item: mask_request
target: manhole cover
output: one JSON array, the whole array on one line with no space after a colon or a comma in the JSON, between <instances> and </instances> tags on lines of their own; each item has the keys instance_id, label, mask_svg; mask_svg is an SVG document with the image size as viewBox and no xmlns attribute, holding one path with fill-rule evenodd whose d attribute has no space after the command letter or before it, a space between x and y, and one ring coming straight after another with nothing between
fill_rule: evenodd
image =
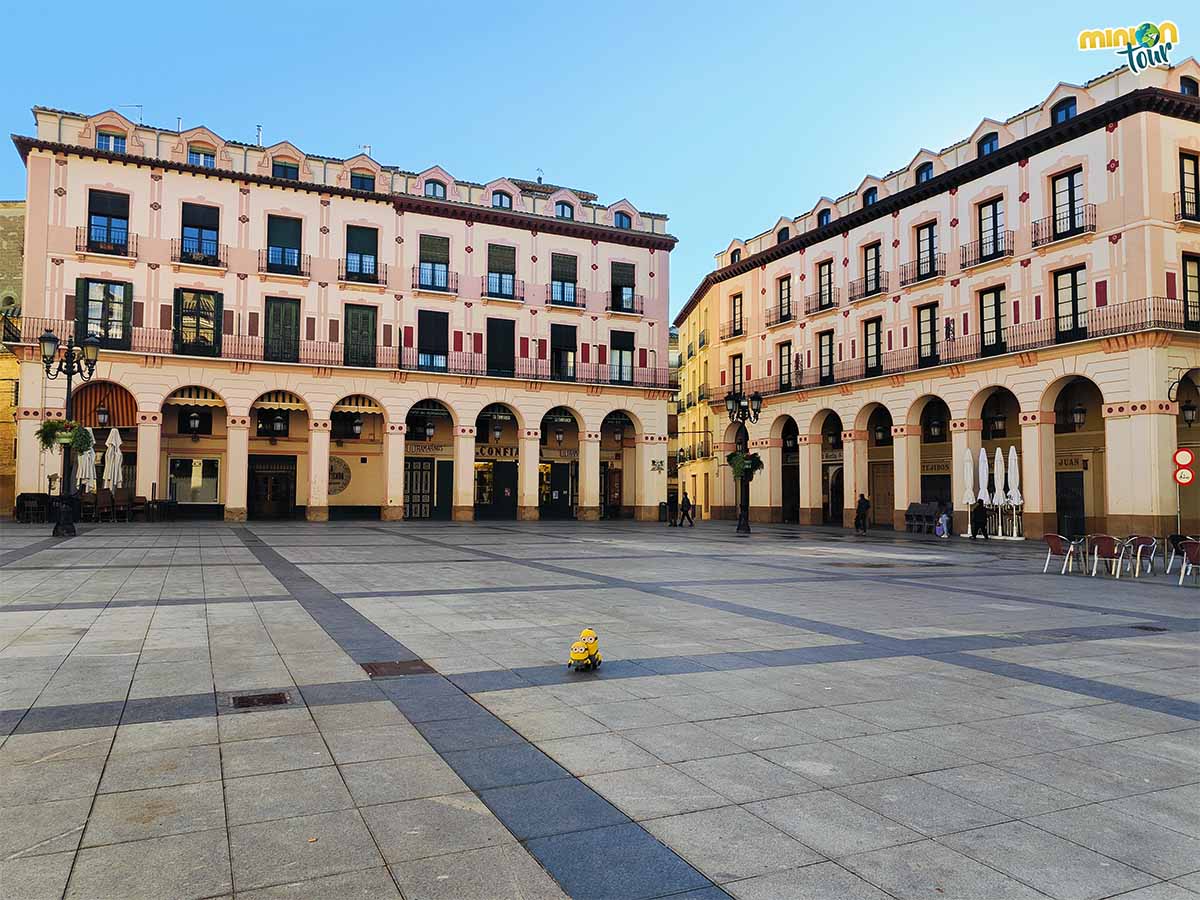
<instances>
[{"instance_id":1,"label":"manhole cover","mask_svg":"<svg viewBox=\"0 0 1200 900\"><path fill-rule=\"evenodd\" d=\"M371 678L390 677L421 674L432 674L435 670L422 660L410 660L408 661L395 661L375 662L362 664L362 668Z\"/></svg>"},{"instance_id":2,"label":"manhole cover","mask_svg":"<svg viewBox=\"0 0 1200 900\"><path fill-rule=\"evenodd\" d=\"M232 704L234 708L241 709L290 704L290 696L285 692L268 693L244 695L236 695L232 697Z\"/></svg>"},{"instance_id":3,"label":"manhole cover","mask_svg":"<svg viewBox=\"0 0 1200 900\"><path fill-rule=\"evenodd\" d=\"M1168 632L1168 628L1148 625L1136 625L1131 627L1135 630L1157 633Z\"/></svg>"}]
</instances>

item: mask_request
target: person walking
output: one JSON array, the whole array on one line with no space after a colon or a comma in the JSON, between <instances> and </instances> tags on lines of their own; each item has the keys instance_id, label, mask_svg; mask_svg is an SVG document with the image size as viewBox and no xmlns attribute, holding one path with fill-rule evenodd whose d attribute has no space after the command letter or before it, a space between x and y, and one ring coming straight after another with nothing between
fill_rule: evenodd
<instances>
[{"instance_id":1,"label":"person walking","mask_svg":"<svg viewBox=\"0 0 1200 900\"><path fill-rule=\"evenodd\" d=\"M856 534L867 535L867 515L871 506L870 501L866 498L864 494L860 493L856 506L854 524Z\"/></svg>"},{"instance_id":2,"label":"person walking","mask_svg":"<svg viewBox=\"0 0 1200 900\"><path fill-rule=\"evenodd\" d=\"M679 527L681 527L686 519L689 523L689 527L694 527L694 521L693 506L689 496L685 488L680 506L680 510Z\"/></svg>"},{"instance_id":3,"label":"person walking","mask_svg":"<svg viewBox=\"0 0 1200 900\"><path fill-rule=\"evenodd\" d=\"M982 501L977 501L973 507L970 514L971 534L971 539L975 540L977 536L981 535L985 540L989 539L987 528L987 511L985 505Z\"/></svg>"}]
</instances>

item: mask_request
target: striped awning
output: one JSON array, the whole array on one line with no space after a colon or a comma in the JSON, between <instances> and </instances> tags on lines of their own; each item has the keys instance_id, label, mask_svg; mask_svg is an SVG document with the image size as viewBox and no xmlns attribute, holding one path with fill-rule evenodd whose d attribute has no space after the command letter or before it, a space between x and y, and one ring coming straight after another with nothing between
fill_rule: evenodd
<instances>
[{"instance_id":1,"label":"striped awning","mask_svg":"<svg viewBox=\"0 0 1200 900\"><path fill-rule=\"evenodd\" d=\"M333 406L333 412L341 412L365 414L366 413L383 414L384 410L374 400L364 395L348 395Z\"/></svg>"},{"instance_id":2,"label":"striped awning","mask_svg":"<svg viewBox=\"0 0 1200 900\"><path fill-rule=\"evenodd\" d=\"M94 428L100 427L96 411L101 405L108 410L108 427L127 428L137 427L137 406L133 395L118 385L106 382L94 382L83 386L73 393L72 416L84 426Z\"/></svg>"},{"instance_id":3,"label":"striped awning","mask_svg":"<svg viewBox=\"0 0 1200 900\"><path fill-rule=\"evenodd\" d=\"M308 407L301 398L291 392L283 390L269 392L261 396L252 404L252 408L259 409L295 410L306 411Z\"/></svg>"},{"instance_id":4,"label":"striped awning","mask_svg":"<svg viewBox=\"0 0 1200 900\"><path fill-rule=\"evenodd\" d=\"M224 407L222 399L209 389L197 386L189 386L178 389L166 398L165 404L175 405Z\"/></svg>"}]
</instances>

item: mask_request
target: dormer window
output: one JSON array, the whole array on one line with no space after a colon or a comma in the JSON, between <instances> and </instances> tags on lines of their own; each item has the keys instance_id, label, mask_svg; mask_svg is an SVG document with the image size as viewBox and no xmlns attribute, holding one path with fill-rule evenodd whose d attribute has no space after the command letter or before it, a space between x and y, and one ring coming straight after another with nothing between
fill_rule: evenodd
<instances>
[{"instance_id":1,"label":"dormer window","mask_svg":"<svg viewBox=\"0 0 1200 900\"><path fill-rule=\"evenodd\" d=\"M1185 76L1180 78L1180 93L1186 96L1200 96L1200 83L1194 78Z\"/></svg>"},{"instance_id":2,"label":"dormer window","mask_svg":"<svg viewBox=\"0 0 1200 900\"><path fill-rule=\"evenodd\" d=\"M1060 101L1052 107L1052 123L1056 125L1063 123L1075 117L1077 113L1077 102L1075 97L1069 97Z\"/></svg>"},{"instance_id":3,"label":"dormer window","mask_svg":"<svg viewBox=\"0 0 1200 900\"><path fill-rule=\"evenodd\" d=\"M613 221L614 227L625 230L630 230L632 227L632 217L627 213L618 211L614 214Z\"/></svg>"},{"instance_id":4,"label":"dormer window","mask_svg":"<svg viewBox=\"0 0 1200 900\"><path fill-rule=\"evenodd\" d=\"M878 199L878 191L876 187L870 187L863 192L863 206L864 208L875 204Z\"/></svg>"},{"instance_id":5,"label":"dormer window","mask_svg":"<svg viewBox=\"0 0 1200 900\"><path fill-rule=\"evenodd\" d=\"M287 161L276 160L272 164L272 177L287 180L299 180L299 164Z\"/></svg>"},{"instance_id":6,"label":"dormer window","mask_svg":"<svg viewBox=\"0 0 1200 900\"><path fill-rule=\"evenodd\" d=\"M506 209L511 209L513 204L513 198L508 192L496 190L491 194L491 204L493 208Z\"/></svg>"},{"instance_id":7,"label":"dormer window","mask_svg":"<svg viewBox=\"0 0 1200 900\"><path fill-rule=\"evenodd\" d=\"M434 180L427 180L424 184L424 196L432 199L445 200L447 195L446 185L440 181Z\"/></svg>"},{"instance_id":8,"label":"dormer window","mask_svg":"<svg viewBox=\"0 0 1200 900\"><path fill-rule=\"evenodd\" d=\"M790 228L784 227L777 232L777 243L783 243L790 239Z\"/></svg>"},{"instance_id":9,"label":"dormer window","mask_svg":"<svg viewBox=\"0 0 1200 900\"><path fill-rule=\"evenodd\" d=\"M981 158L996 152L999 148L999 141L997 132L993 132L985 135L977 142L977 156Z\"/></svg>"},{"instance_id":10,"label":"dormer window","mask_svg":"<svg viewBox=\"0 0 1200 900\"><path fill-rule=\"evenodd\" d=\"M735 249L730 252L730 265L735 264L741 260L741 249Z\"/></svg>"},{"instance_id":11,"label":"dormer window","mask_svg":"<svg viewBox=\"0 0 1200 900\"><path fill-rule=\"evenodd\" d=\"M824 227L830 224L832 216L831 210L825 209L819 212L817 216L817 223L818 227Z\"/></svg>"},{"instance_id":12,"label":"dormer window","mask_svg":"<svg viewBox=\"0 0 1200 900\"><path fill-rule=\"evenodd\" d=\"M120 134L98 131L96 135L96 148L103 151L107 151L115 153L126 153L126 137Z\"/></svg>"},{"instance_id":13,"label":"dormer window","mask_svg":"<svg viewBox=\"0 0 1200 900\"><path fill-rule=\"evenodd\" d=\"M574 219L574 209L572 204L564 201L558 201L555 205L555 216L558 218L572 220Z\"/></svg>"},{"instance_id":14,"label":"dormer window","mask_svg":"<svg viewBox=\"0 0 1200 900\"><path fill-rule=\"evenodd\" d=\"M208 148L197 146L189 146L188 151L188 164L193 166L205 168L215 168L215 152Z\"/></svg>"},{"instance_id":15,"label":"dormer window","mask_svg":"<svg viewBox=\"0 0 1200 900\"><path fill-rule=\"evenodd\" d=\"M933 162L928 161L921 164L916 171L916 183L921 184L930 181L934 176Z\"/></svg>"},{"instance_id":16,"label":"dormer window","mask_svg":"<svg viewBox=\"0 0 1200 900\"><path fill-rule=\"evenodd\" d=\"M350 176L350 187L355 190L369 191L371 192L375 191L375 176L367 172L352 172Z\"/></svg>"}]
</instances>

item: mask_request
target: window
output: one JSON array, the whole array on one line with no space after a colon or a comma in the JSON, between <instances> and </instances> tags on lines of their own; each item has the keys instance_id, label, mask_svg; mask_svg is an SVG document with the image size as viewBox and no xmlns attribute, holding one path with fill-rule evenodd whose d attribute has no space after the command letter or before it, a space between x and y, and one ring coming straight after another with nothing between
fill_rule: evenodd
<instances>
[{"instance_id":1,"label":"window","mask_svg":"<svg viewBox=\"0 0 1200 900\"><path fill-rule=\"evenodd\" d=\"M219 473L220 461L216 458L173 458L169 458L167 491L169 499L181 504L219 504Z\"/></svg>"},{"instance_id":2,"label":"window","mask_svg":"<svg viewBox=\"0 0 1200 900\"><path fill-rule=\"evenodd\" d=\"M743 334L744 327L743 314L743 295L739 293L731 296L730 300L731 308L731 336L737 336Z\"/></svg>"},{"instance_id":3,"label":"window","mask_svg":"<svg viewBox=\"0 0 1200 900\"><path fill-rule=\"evenodd\" d=\"M577 344L576 325L552 324L550 337L551 355L551 379L565 381L574 381L576 376L576 356Z\"/></svg>"},{"instance_id":4,"label":"window","mask_svg":"<svg viewBox=\"0 0 1200 900\"><path fill-rule=\"evenodd\" d=\"M1180 93L1187 96L1200 96L1200 82L1193 78L1185 76L1180 78Z\"/></svg>"},{"instance_id":5,"label":"window","mask_svg":"<svg viewBox=\"0 0 1200 900\"><path fill-rule=\"evenodd\" d=\"M824 385L833 383L834 379L834 331L825 331L818 334L818 346L819 382Z\"/></svg>"},{"instance_id":6,"label":"window","mask_svg":"<svg viewBox=\"0 0 1200 900\"><path fill-rule=\"evenodd\" d=\"M1055 239L1069 236L1082 231L1085 223L1085 214L1083 198L1083 171L1081 167L1054 177L1052 181L1053 223L1053 234Z\"/></svg>"},{"instance_id":7,"label":"window","mask_svg":"<svg viewBox=\"0 0 1200 900\"><path fill-rule=\"evenodd\" d=\"M1200 330L1200 256L1190 255L1183 255L1182 279L1184 314L1184 328L1191 330Z\"/></svg>"},{"instance_id":8,"label":"window","mask_svg":"<svg viewBox=\"0 0 1200 900\"><path fill-rule=\"evenodd\" d=\"M87 249L93 252L121 255L127 255L129 246L128 226L129 222L129 195L96 190L90 190L89 195L89 224Z\"/></svg>"},{"instance_id":9,"label":"window","mask_svg":"<svg viewBox=\"0 0 1200 900\"><path fill-rule=\"evenodd\" d=\"M375 176L369 173L352 171L350 177L350 189L374 192L376 183Z\"/></svg>"},{"instance_id":10,"label":"window","mask_svg":"<svg viewBox=\"0 0 1200 900\"><path fill-rule=\"evenodd\" d=\"M633 379L634 332L612 331L610 335L610 380L615 383L631 383Z\"/></svg>"},{"instance_id":11,"label":"window","mask_svg":"<svg viewBox=\"0 0 1200 900\"><path fill-rule=\"evenodd\" d=\"M918 354L918 366L936 365L938 361L938 305L935 303L917 308Z\"/></svg>"},{"instance_id":12,"label":"window","mask_svg":"<svg viewBox=\"0 0 1200 900\"><path fill-rule=\"evenodd\" d=\"M818 308L824 309L834 306L833 285L833 260L827 260L817 264Z\"/></svg>"},{"instance_id":13,"label":"window","mask_svg":"<svg viewBox=\"0 0 1200 900\"><path fill-rule=\"evenodd\" d=\"M299 357L300 323L301 304L299 300L274 297L267 297L265 303L265 325L264 358L269 361L288 362L297 362Z\"/></svg>"},{"instance_id":14,"label":"window","mask_svg":"<svg viewBox=\"0 0 1200 900\"><path fill-rule=\"evenodd\" d=\"M1086 294L1087 290L1086 269L1083 265L1054 273L1056 331L1056 342L1072 341L1086 337Z\"/></svg>"},{"instance_id":15,"label":"window","mask_svg":"<svg viewBox=\"0 0 1200 900\"><path fill-rule=\"evenodd\" d=\"M778 279L777 284L777 292L779 316L779 321L785 321L790 320L792 316L791 291L791 282L790 275L785 275Z\"/></svg>"},{"instance_id":16,"label":"window","mask_svg":"<svg viewBox=\"0 0 1200 900\"><path fill-rule=\"evenodd\" d=\"M632 263L612 262L611 267L611 309L625 311L635 311L636 304L634 292L635 282L635 267Z\"/></svg>"},{"instance_id":17,"label":"window","mask_svg":"<svg viewBox=\"0 0 1200 900\"><path fill-rule=\"evenodd\" d=\"M272 175L274 178L290 180L299 180L299 167L298 163L286 161L274 160L272 164Z\"/></svg>"},{"instance_id":18,"label":"window","mask_svg":"<svg viewBox=\"0 0 1200 900\"><path fill-rule=\"evenodd\" d=\"M579 305L577 294L577 257L563 254L551 254L551 303L572 306Z\"/></svg>"},{"instance_id":19,"label":"window","mask_svg":"<svg viewBox=\"0 0 1200 900\"><path fill-rule=\"evenodd\" d=\"M289 436L290 430L290 411L285 409L275 409L259 407L256 411L256 436L262 438L285 438Z\"/></svg>"},{"instance_id":20,"label":"window","mask_svg":"<svg viewBox=\"0 0 1200 900\"><path fill-rule=\"evenodd\" d=\"M488 267L487 276L487 295L491 297L498 297L511 299L515 297L515 281L516 249L511 246L489 244L487 252Z\"/></svg>"},{"instance_id":21,"label":"window","mask_svg":"<svg viewBox=\"0 0 1200 900\"><path fill-rule=\"evenodd\" d=\"M790 228L784 227L777 232L777 243L783 243L790 239Z\"/></svg>"},{"instance_id":22,"label":"window","mask_svg":"<svg viewBox=\"0 0 1200 900\"><path fill-rule=\"evenodd\" d=\"M506 192L497 190L492 192L491 199L491 204L493 208L506 209L512 209L513 205L513 200L512 195Z\"/></svg>"},{"instance_id":23,"label":"window","mask_svg":"<svg viewBox=\"0 0 1200 900\"><path fill-rule=\"evenodd\" d=\"M743 357L740 353L730 358L731 388L732 392L736 394L742 394L744 391L744 377Z\"/></svg>"},{"instance_id":24,"label":"window","mask_svg":"<svg viewBox=\"0 0 1200 900\"><path fill-rule=\"evenodd\" d=\"M120 134L98 131L96 135L96 148L99 150L122 154L126 152L126 137Z\"/></svg>"},{"instance_id":25,"label":"window","mask_svg":"<svg viewBox=\"0 0 1200 900\"><path fill-rule=\"evenodd\" d=\"M733 249L730 253L729 261L731 265L740 262L741 258L741 249Z\"/></svg>"},{"instance_id":26,"label":"window","mask_svg":"<svg viewBox=\"0 0 1200 900\"><path fill-rule=\"evenodd\" d=\"M1075 97L1070 97L1056 103L1052 108L1052 124L1060 124L1069 120L1076 116L1077 108L1077 102Z\"/></svg>"},{"instance_id":27,"label":"window","mask_svg":"<svg viewBox=\"0 0 1200 900\"><path fill-rule=\"evenodd\" d=\"M1200 156L1188 153L1180 153L1180 199L1179 218L1195 221L1200 220Z\"/></svg>"},{"instance_id":28,"label":"window","mask_svg":"<svg viewBox=\"0 0 1200 900\"><path fill-rule=\"evenodd\" d=\"M876 187L870 187L864 191L862 200L864 208L875 204L878 199L878 191Z\"/></svg>"},{"instance_id":29,"label":"window","mask_svg":"<svg viewBox=\"0 0 1200 900\"><path fill-rule=\"evenodd\" d=\"M446 372L448 367L449 339L449 313L444 311L418 310L418 368L424 371Z\"/></svg>"},{"instance_id":30,"label":"window","mask_svg":"<svg viewBox=\"0 0 1200 900\"><path fill-rule=\"evenodd\" d=\"M300 259L302 224L300 219L268 215L267 228L267 271L285 274L300 274Z\"/></svg>"},{"instance_id":31,"label":"window","mask_svg":"<svg viewBox=\"0 0 1200 900\"><path fill-rule=\"evenodd\" d=\"M824 209L819 212L817 216L817 223L818 227L824 227L830 225L832 213L830 209Z\"/></svg>"},{"instance_id":32,"label":"window","mask_svg":"<svg viewBox=\"0 0 1200 900\"><path fill-rule=\"evenodd\" d=\"M917 278L923 278L931 277L938 274L937 257L937 241L936 222L930 222L917 227L916 231L917 245Z\"/></svg>"},{"instance_id":33,"label":"window","mask_svg":"<svg viewBox=\"0 0 1200 900\"><path fill-rule=\"evenodd\" d=\"M878 241L863 248L863 271L864 275L863 296L870 296L882 290L881 245Z\"/></svg>"},{"instance_id":34,"label":"window","mask_svg":"<svg viewBox=\"0 0 1200 900\"><path fill-rule=\"evenodd\" d=\"M215 151L207 148L194 146L189 146L188 151L188 164L194 166L205 168L215 168Z\"/></svg>"},{"instance_id":35,"label":"window","mask_svg":"<svg viewBox=\"0 0 1200 900\"><path fill-rule=\"evenodd\" d=\"M564 201L558 201L555 205L555 216L558 218L572 220L574 219L574 208L572 204Z\"/></svg>"},{"instance_id":36,"label":"window","mask_svg":"<svg viewBox=\"0 0 1200 900\"><path fill-rule=\"evenodd\" d=\"M424 182L424 196L430 198L442 200L446 199L447 194L446 185L440 181L431 179Z\"/></svg>"},{"instance_id":37,"label":"window","mask_svg":"<svg viewBox=\"0 0 1200 900\"><path fill-rule=\"evenodd\" d=\"M882 357L882 318L876 317L864 322L863 340L864 354L864 374L868 377L881 375L883 370Z\"/></svg>"},{"instance_id":38,"label":"window","mask_svg":"<svg viewBox=\"0 0 1200 900\"><path fill-rule=\"evenodd\" d=\"M176 288L174 300L174 321L173 344L175 353L194 356L220 356L221 347L223 295L219 293Z\"/></svg>"},{"instance_id":39,"label":"window","mask_svg":"<svg viewBox=\"0 0 1200 900\"><path fill-rule=\"evenodd\" d=\"M934 167L932 162L927 161L918 166L916 173L916 183L921 184L930 181L934 175Z\"/></svg>"},{"instance_id":40,"label":"window","mask_svg":"<svg viewBox=\"0 0 1200 900\"><path fill-rule=\"evenodd\" d=\"M1003 199L999 197L978 205L978 224L980 245L978 261L983 262L1003 255L1007 249L1005 237Z\"/></svg>"},{"instance_id":41,"label":"window","mask_svg":"<svg viewBox=\"0 0 1200 900\"><path fill-rule=\"evenodd\" d=\"M418 287L425 290L442 291L450 291L449 266L450 243L449 238L431 235L420 235L419 244Z\"/></svg>"},{"instance_id":42,"label":"window","mask_svg":"<svg viewBox=\"0 0 1200 900\"><path fill-rule=\"evenodd\" d=\"M373 228L348 225L346 229L346 241L347 251L345 265L345 280L369 283L379 283L379 276L377 260L378 230Z\"/></svg>"},{"instance_id":43,"label":"window","mask_svg":"<svg viewBox=\"0 0 1200 900\"><path fill-rule=\"evenodd\" d=\"M995 152L999 149L999 142L998 133L994 132L984 135L977 143L977 153L978 157L983 157L991 154Z\"/></svg>"},{"instance_id":44,"label":"window","mask_svg":"<svg viewBox=\"0 0 1200 900\"><path fill-rule=\"evenodd\" d=\"M1001 285L980 292L980 330L981 354L985 356L995 355L1005 352L1004 290Z\"/></svg>"},{"instance_id":45,"label":"window","mask_svg":"<svg viewBox=\"0 0 1200 900\"><path fill-rule=\"evenodd\" d=\"M619 211L614 214L613 222L615 227L620 229L629 230L632 228L632 219L628 213Z\"/></svg>"},{"instance_id":46,"label":"window","mask_svg":"<svg viewBox=\"0 0 1200 900\"><path fill-rule=\"evenodd\" d=\"M789 341L781 343L777 346L777 366L780 391L787 391L792 389L792 345Z\"/></svg>"},{"instance_id":47,"label":"window","mask_svg":"<svg viewBox=\"0 0 1200 900\"><path fill-rule=\"evenodd\" d=\"M183 202L181 213L181 225L180 262L188 262L194 264L215 266L221 263L218 243L219 235L219 208L205 205Z\"/></svg>"},{"instance_id":48,"label":"window","mask_svg":"<svg viewBox=\"0 0 1200 900\"><path fill-rule=\"evenodd\" d=\"M88 279L76 279L76 339L78 343L88 336L93 335L99 338L102 347L117 349L128 349L130 345L132 314L132 284L128 283Z\"/></svg>"}]
</instances>

